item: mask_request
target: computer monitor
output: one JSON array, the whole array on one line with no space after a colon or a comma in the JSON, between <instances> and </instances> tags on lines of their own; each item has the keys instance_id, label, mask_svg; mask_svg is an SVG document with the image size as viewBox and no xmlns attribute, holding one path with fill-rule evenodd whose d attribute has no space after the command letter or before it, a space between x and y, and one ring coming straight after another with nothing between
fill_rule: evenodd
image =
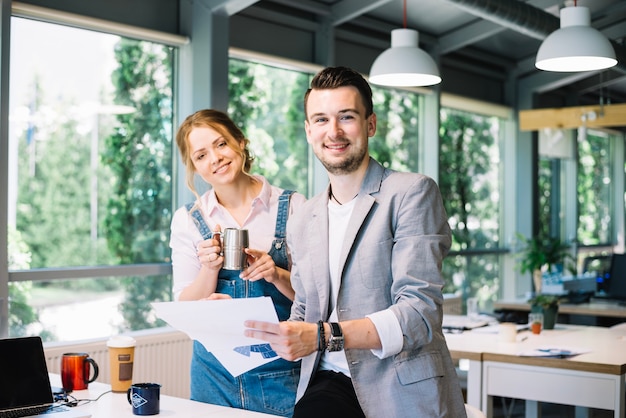
<instances>
[{"instance_id":1,"label":"computer monitor","mask_svg":"<svg viewBox=\"0 0 626 418\"><path fill-rule=\"evenodd\" d=\"M608 298L624 302L626 302L626 254L612 254L611 263L609 273L609 285L607 294Z\"/></svg>"}]
</instances>

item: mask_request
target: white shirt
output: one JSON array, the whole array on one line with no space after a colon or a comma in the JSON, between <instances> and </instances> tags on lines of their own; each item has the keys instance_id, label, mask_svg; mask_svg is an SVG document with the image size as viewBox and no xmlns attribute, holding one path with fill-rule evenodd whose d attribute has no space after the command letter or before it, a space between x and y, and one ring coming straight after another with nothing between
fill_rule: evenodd
<instances>
[{"instance_id":1,"label":"white shirt","mask_svg":"<svg viewBox=\"0 0 626 418\"><path fill-rule=\"evenodd\" d=\"M339 258L344 242L345 234L355 203L355 199L340 205L329 199L328 207L329 219L329 231L332 231L332 237L329 237L329 254L330 282L331 295L330 300L331 313L329 317L329 322L338 322L336 303L341 282L339 267ZM374 323L383 347L379 350L370 350L373 354L380 358L384 358L399 353L403 344L403 337L400 325L394 314L389 310L383 310L366 316ZM349 377L351 376L344 351L323 353L320 363L320 369L340 372Z\"/></svg>"}]
</instances>

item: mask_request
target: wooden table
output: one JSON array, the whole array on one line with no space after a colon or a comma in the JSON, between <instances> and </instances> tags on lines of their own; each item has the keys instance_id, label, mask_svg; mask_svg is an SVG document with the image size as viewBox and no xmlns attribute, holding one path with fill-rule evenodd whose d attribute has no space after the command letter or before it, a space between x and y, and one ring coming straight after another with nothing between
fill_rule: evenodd
<instances>
[{"instance_id":1,"label":"wooden table","mask_svg":"<svg viewBox=\"0 0 626 418\"><path fill-rule=\"evenodd\" d=\"M526 331L518 335L518 343L501 343L497 334L482 333L477 330L460 334L447 334L446 339L453 358L470 358L470 369L468 373L468 403L479 407L490 418L493 413L493 397L498 396L526 400L526 418L539 416L539 402L546 402L577 406L577 416L583 416L591 408L614 410L614 418L625 418L626 332L602 327L578 326L557 324L554 330L543 331L540 335L534 335ZM582 348L590 351L567 359L519 356L520 352L547 346ZM480 403L476 403L476 397L480 397Z\"/></svg>"}]
</instances>

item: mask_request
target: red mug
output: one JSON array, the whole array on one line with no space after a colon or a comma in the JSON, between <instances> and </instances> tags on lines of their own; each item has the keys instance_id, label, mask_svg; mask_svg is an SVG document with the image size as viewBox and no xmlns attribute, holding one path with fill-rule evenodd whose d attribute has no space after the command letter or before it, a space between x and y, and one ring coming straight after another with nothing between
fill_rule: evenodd
<instances>
[{"instance_id":1,"label":"red mug","mask_svg":"<svg viewBox=\"0 0 626 418\"><path fill-rule=\"evenodd\" d=\"M89 383L93 382L98 377L99 371L97 363L86 353L65 353L62 358L61 367L61 374L62 384L65 391L70 392L76 390L82 390L87 389Z\"/></svg>"}]
</instances>

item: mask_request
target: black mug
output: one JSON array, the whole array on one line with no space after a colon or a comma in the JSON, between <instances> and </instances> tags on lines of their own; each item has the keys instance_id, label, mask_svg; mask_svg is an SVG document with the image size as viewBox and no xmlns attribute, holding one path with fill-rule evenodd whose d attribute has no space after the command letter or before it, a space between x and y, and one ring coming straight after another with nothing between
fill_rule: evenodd
<instances>
[{"instance_id":1,"label":"black mug","mask_svg":"<svg viewBox=\"0 0 626 418\"><path fill-rule=\"evenodd\" d=\"M127 392L127 399L133 408L133 414L142 416L159 414L160 410L160 389L161 385L156 383L136 383L131 385Z\"/></svg>"}]
</instances>

